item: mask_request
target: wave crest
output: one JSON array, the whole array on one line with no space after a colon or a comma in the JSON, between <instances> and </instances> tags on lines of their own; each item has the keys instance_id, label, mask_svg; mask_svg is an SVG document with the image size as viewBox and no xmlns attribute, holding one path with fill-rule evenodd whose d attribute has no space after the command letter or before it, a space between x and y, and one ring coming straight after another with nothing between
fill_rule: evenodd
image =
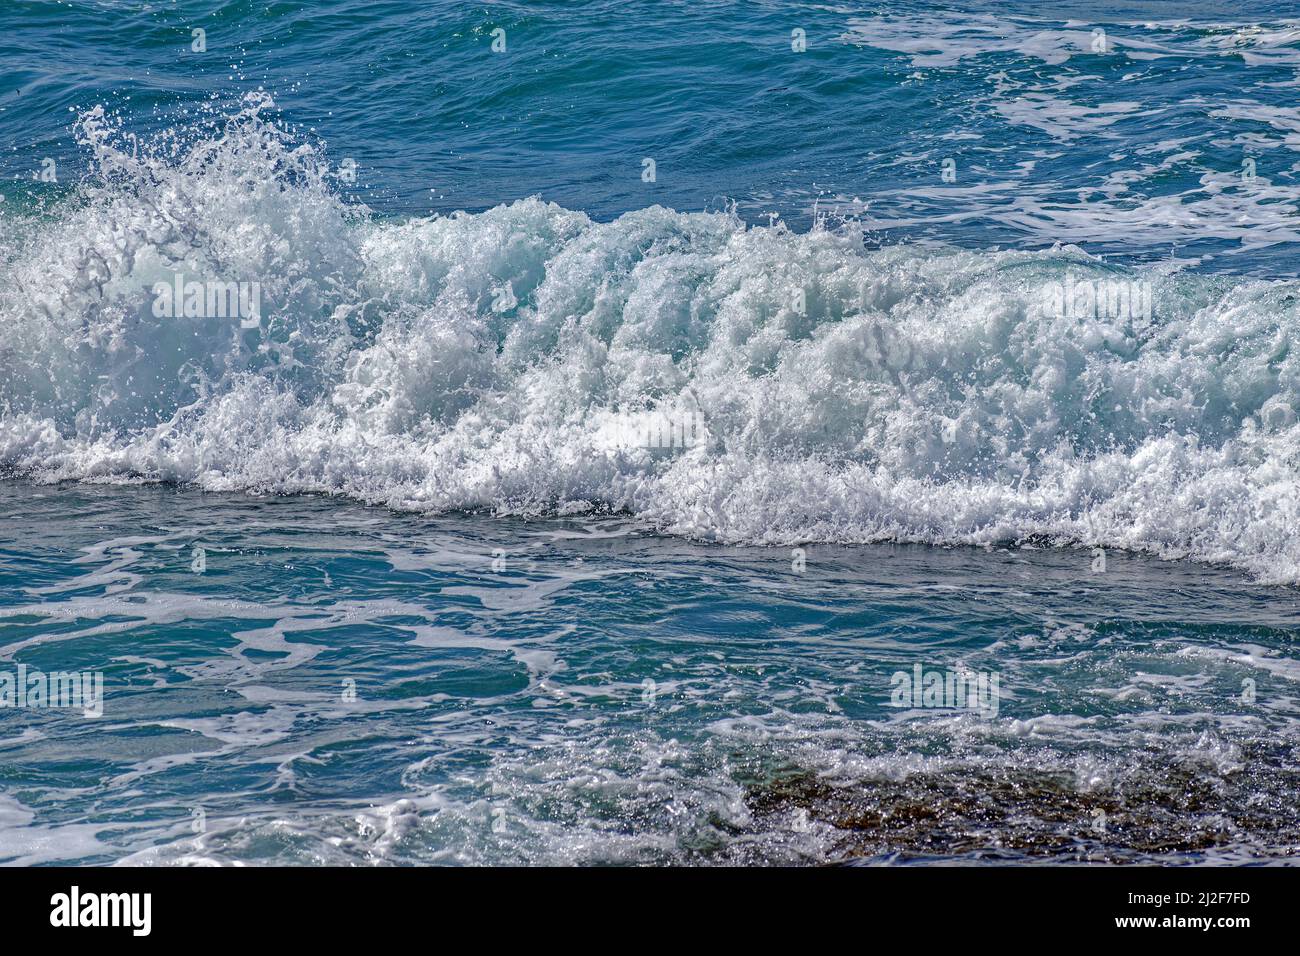
<instances>
[{"instance_id":1,"label":"wave crest","mask_svg":"<svg viewBox=\"0 0 1300 956\"><path fill-rule=\"evenodd\" d=\"M967 251L911 245L872 249L852 222L795 233L780 225L749 227L733 215L644 208L603 224L533 197L484 212L390 222L340 199L321 151L297 143L269 117L270 98L255 97L208 136L129 147L101 109L84 114L78 128L93 171L49 216L9 217L0 238L0 466L38 479L173 480L216 490L333 493L405 509L485 509L513 513L625 510L666 531L733 542L906 541L985 544L1033 536L1233 564L1271 582L1300 582L1299 366L1290 346L1300 329L1298 284L1118 268L1068 246L1040 252ZM157 286L185 282L257 283L262 305L253 328L226 314L158 316Z\"/></svg>"}]
</instances>

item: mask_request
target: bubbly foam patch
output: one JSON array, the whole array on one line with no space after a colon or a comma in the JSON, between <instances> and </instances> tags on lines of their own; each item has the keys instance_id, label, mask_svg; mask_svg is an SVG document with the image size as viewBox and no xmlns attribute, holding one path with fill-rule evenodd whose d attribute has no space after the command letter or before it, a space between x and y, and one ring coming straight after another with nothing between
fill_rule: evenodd
<instances>
[{"instance_id":1,"label":"bubbly foam patch","mask_svg":"<svg viewBox=\"0 0 1300 956\"><path fill-rule=\"evenodd\" d=\"M623 511L667 532L728 542L901 541L978 544L1035 537L1231 564L1269 582L1300 582L1300 367L1291 347L1300 328L1297 284L1120 268L1068 247L1033 253L867 246L855 223L823 224L806 233L746 225L734 216L648 207L604 224L533 197L478 214L383 222L337 198L325 159L266 118L269 100L255 98L211 135L131 150L99 109L78 125L94 171L70 198L38 218L8 208L0 245L0 468L40 480L168 480L215 490L338 494L406 510L484 509L513 514ZM221 308L222 288L257 289L256 317Z\"/></svg>"}]
</instances>

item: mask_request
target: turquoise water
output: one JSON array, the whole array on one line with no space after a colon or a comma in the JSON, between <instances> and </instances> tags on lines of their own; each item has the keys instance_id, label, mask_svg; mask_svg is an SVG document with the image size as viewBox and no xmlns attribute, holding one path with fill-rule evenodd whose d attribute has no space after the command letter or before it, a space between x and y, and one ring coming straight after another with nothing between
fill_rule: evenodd
<instances>
[{"instance_id":1,"label":"turquoise water","mask_svg":"<svg viewBox=\"0 0 1300 956\"><path fill-rule=\"evenodd\" d=\"M483 516L411 517L315 497L259 499L162 488L8 484L0 492L0 519L14 540L0 555L5 588L0 620L4 656L44 670L103 670L107 689L101 718L53 710L3 713L3 853L10 862L589 863L983 860L1233 861L1288 858L1297 839L1295 589L1249 586L1238 574L1115 554L1098 574L1087 551L811 545L800 572L786 549L721 547L647 534L625 519L520 522ZM998 714L891 707L892 674L966 667L999 675Z\"/></svg>"},{"instance_id":2,"label":"turquoise water","mask_svg":"<svg viewBox=\"0 0 1300 956\"><path fill-rule=\"evenodd\" d=\"M1300 289L1296 277L1300 22L1282 3L957 4L413 4L340 1L320 4L21 2L0 9L0 863L348 863L1291 862L1300 839L1296 636L1300 635ZM55 672L102 680L102 697L31 696Z\"/></svg>"}]
</instances>

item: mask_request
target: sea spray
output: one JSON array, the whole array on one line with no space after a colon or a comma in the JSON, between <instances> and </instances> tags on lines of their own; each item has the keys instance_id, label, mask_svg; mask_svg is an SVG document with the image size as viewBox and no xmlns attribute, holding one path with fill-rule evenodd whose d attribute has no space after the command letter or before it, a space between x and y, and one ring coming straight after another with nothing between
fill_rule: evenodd
<instances>
[{"instance_id":1,"label":"sea spray","mask_svg":"<svg viewBox=\"0 0 1300 956\"><path fill-rule=\"evenodd\" d=\"M328 157L276 125L268 97L254 96L214 132L173 151L126 145L102 111L89 111L80 124L92 171L69 199L0 257L0 468L37 479L170 480L210 489L330 493L409 510L481 509L517 514L623 511L660 530L717 541L767 543L899 541L982 544L1032 538L1228 563L1271 582L1300 582L1299 363L1290 344L1300 332L1295 283L1211 277L1103 264L1071 246L1033 253L867 245L853 224L794 232L779 224L749 227L733 214L678 212L653 205L605 223L532 197L472 214L384 221L340 199ZM207 310L185 317L155 311L155 289L182 276L258 289L258 331ZM1130 290L1127 312L1043 308L1067 284ZM628 436L653 422L669 423L648 440Z\"/></svg>"}]
</instances>

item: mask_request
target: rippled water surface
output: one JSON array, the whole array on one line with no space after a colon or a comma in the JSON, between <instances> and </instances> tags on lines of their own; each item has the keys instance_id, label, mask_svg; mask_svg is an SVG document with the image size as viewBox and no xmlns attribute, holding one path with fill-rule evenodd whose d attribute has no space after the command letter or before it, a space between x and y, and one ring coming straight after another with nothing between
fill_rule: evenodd
<instances>
[{"instance_id":1,"label":"rippled water surface","mask_svg":"<svg viewBox=\"0 0 1300 956\"><path fill-rule=\"evenodd\" d=\"M1114 554L1099 574L1088 551L809 546L800 564L786 550L702 545L642 533L624 519L518 522L482 517L416 518L319 498L258 499L166 489L5 484L0 519L12 538L0 553L0 654L35 670L103 671L107 685L101 718L68 711L0 711L0 856L11 862L812 862L860 860L1227 861L1292 859L1300 832L1294 646L1299 633L1295 590L1250 585L1231 572ZM997 713L891 706L894 673L964 667L998 676Z\"/></svg>"}]
</instances>

